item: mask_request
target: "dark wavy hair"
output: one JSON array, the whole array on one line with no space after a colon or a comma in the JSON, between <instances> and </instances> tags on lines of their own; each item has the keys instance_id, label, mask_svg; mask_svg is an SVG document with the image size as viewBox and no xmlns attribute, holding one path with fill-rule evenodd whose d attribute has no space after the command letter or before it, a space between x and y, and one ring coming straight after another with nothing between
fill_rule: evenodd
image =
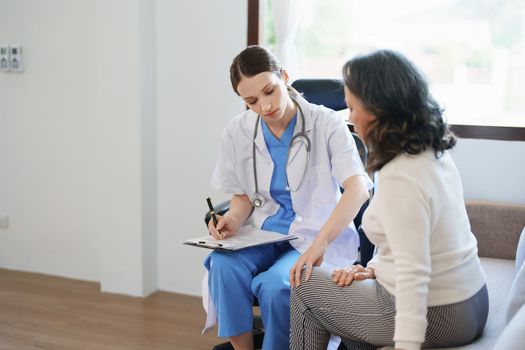
<instances>
[{"instance_id":1,"label":"dark wavy hair","mask_svg":"<svg viewBox=\"0 0 525 350\"><path fill-rule=\"evenodd\" d=\"M238 86L243 77L252 77L263 72L271 72L283 79L283 68L278 58L269 50L263 46L255 45L250 45L242 51L234 58L230 67L230 78L233 90L238 96ZM300 94L293 88L290 85L286 84L287 90L292 97Z\"/></svg>"},{"instance_id":2,"label":"dark wavy hair","mask_svg":"<svg viewBox=\"0 0 525 350\"><path fill-rule=\"evenodd\" d=\"M368 171L372 172L380 169L393 158L402 153L414 155L425 151L428 147L432 147L436 158L440 158L445 150L451 149L456 144L456 138L443 119L443 110L430 94L427 83L421 73L409 60L399 53L388 50L381 50L372 53L354 58L345 63L343 67L343 75L344 83L351 93L361 100L365 109L376 117L371 126L371 130L365 140L369 150Z\"/></svg>"}]
</instances>

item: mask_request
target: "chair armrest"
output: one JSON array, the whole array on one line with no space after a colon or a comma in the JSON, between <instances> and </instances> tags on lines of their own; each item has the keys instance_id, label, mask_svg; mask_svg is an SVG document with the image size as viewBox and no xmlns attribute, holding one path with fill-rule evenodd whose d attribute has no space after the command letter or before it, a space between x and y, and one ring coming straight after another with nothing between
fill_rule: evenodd
<instances>
[{"instance_id":1,"label":"chair armrest","mask_svg":"<svg viewBox=\"0 0 525 350\"><path fill-rule=\"evenodd\" d=\"M471 226L471 229L478 241L478 246L479 256L503 259L515 259L516 249L520 235L525 225L525 205L477 200L470 200L466 202L466 208Z\"/></svg>"}]
</instances>

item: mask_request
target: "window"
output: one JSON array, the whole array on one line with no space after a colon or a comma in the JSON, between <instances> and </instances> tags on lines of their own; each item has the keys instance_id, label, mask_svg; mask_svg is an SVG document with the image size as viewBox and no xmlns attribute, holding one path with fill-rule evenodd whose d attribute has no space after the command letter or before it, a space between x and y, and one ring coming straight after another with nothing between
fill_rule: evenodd
<instances>
[{"instance_id":1,"label":"window","mask_svg":"<svg viewBox=\"0 0 525 350\"><path fill-rule=\"evenodd\" d=\"M401 52L411 59L427 76L433 95L445 109L445 115L449 123L456 125L472 125L508 127L523 136L525 131L525 0L399 0L395 1L381 0L364 1L348 0L302 0L299 25L295 39L298 61L298 77L341 77L341 68L344 62L353 56L381 48L393 49ZM272 2L280 0L267 0L262 3L261 43L271 48L275 48L276 40L272 12Z\"/></svg>"}]
</instances>

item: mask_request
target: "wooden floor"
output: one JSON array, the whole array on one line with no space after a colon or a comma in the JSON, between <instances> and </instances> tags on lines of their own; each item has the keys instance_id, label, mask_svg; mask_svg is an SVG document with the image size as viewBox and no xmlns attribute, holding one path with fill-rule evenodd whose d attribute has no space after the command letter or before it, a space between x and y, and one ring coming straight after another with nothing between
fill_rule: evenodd
<instances>
[{"instance_id":1,"label":"wooden floor","mask_svg":"<svg viewBox=\"0 0 525 350\"><path fill-rule=\"evenodd\" d=\"M174 350L211 349L213 345L222 342L216 335L216 330L212 330L206 335L200 336L205 317L200 298L165 292L158 292L146 298L136 298L99 292L99 284L38 274L0 269L0 350L50 349L57 350L99 350L169 349Z\"/></svg>"}]
</instances>

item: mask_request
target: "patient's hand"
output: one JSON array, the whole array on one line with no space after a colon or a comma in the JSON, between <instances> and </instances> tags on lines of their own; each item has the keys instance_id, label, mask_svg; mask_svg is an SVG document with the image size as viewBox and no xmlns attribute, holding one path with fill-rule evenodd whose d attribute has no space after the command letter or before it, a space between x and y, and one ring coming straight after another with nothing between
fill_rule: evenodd
<instances>
[{"instance_id":1,"label":"patient's hand","mask_svg":"<svg viewBox=\"0 0 525 350\"><path fill-rule=\"evenodd\" d=\"M334 270L332 273L333 282L339 286L347 286L351 284L355 280L375 279L375 273L373 268L365 268L361 265L357 264L359 265L354 265L350 267L339 269Z\"/></svg>"}]
</instances>

